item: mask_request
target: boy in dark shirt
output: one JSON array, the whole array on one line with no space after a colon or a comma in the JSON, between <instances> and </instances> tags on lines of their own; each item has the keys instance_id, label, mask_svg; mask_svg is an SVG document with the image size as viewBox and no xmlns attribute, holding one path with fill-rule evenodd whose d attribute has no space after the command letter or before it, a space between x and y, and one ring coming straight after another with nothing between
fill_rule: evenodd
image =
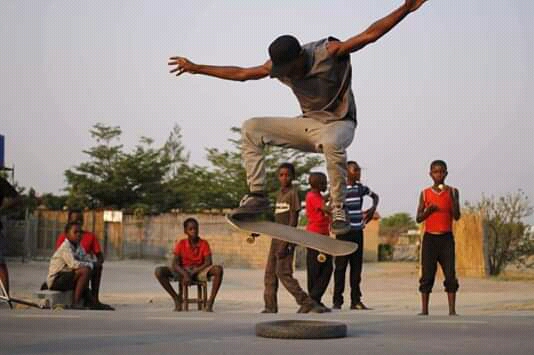
<instances>
[{"instance_id":1,"label":"boy in dark shirt","mask_svg":"<svg viewBox=\"0 0 534 355\"><path fill-rule=\"evenodd\" d=\"M294 244L276 239L272 239L269 253L265 270L264 282L265 286L264 294L265 308L261 313L278 313L278 308L277 301L278 279L301 306L297 312L302 313L315 312L320 313L323 309L315 302L303 291L298 282L293 276L293 261L295 248ZM291 184L295 176L295 170L293 165L289 163L282 163L278 169L278 177L280 184L280 189L276 195L275 214L275 222L296 227L298 222L298 215L300 208L300 202L297 189Z\"/></svg>"}]
</instances>

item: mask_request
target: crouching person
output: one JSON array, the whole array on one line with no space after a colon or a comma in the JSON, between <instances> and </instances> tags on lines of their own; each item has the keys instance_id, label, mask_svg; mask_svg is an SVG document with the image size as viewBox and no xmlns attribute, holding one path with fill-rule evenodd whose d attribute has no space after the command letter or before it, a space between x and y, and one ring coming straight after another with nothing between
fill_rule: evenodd
<instances>
[{"instance_id":1,"label":"crouching person","mask_svg":"<svg viewBox=\"0 0 534 355\"><path fill-rule=\"evenodd\" d=\"M205 281L212 280L212 285L211 294L207 302L207 306L204 310L208 312L212 312L215 299L223 278L223 270L222 266L212 264L211 250L207 241L199 237L199 225L197 220L193 218L187 218L183 224L185 233L187 237L176 242L173 252L174 256L171 267L165 266L160 266L155 269L155 276L161 285L172 298L175 304L175 311L182 311L182 294L177 294L171 285L169 281L178 281L186 286L190 284L194 281Z\"/></svg>"},{"instance_id":2,"label":"crouching person","mask_svg":"<svg viewBox=\"0 0 534 355\"><path fill-rule=\"evenodd\" d=\"M65 234L66 238L52 256L50 261L47 279L47 285L50 290L65 291L73 290L72 308L77 309L84 309L85 296L89 297L89 303L93 304L88 290L89 280L91 279L93 264L80 246L79 242L81 235L81 225L77 223L68 223L65 228Z\"/></svg>"}]
</instances>

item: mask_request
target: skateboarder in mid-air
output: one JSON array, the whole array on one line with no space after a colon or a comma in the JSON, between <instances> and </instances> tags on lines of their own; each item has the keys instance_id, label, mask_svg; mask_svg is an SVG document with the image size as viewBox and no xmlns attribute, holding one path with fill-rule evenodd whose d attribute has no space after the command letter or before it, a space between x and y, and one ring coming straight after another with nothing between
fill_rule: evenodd
<instances>
[{"instance_id":1,"label":"skateboarder in mid-air","mask_svg":"<svg viewBox=\"0 0 534 355\"><path fill-rule=\"evenodd\" d=\"M174 67L170 72L178 76L185 72L206 75L228 80L242 81L262 79L269 76L277 79L291 88L298 100L302 111L301 115L292 118L270 117L257 117L245 121L242 127L242 153L250 193L243 198L239 206L233 213L234 217L259 213L270 210L270 204L265 194L265 170L263 154L263 148L265 144L293 148L308 152L322 152L325 156L327 173L331 184L332 212L332 222L331 229L334 234L343 234L351 229L343 203L346 191L346 148L351 144L357 124L355 102L351 86L352 71L350 53L355 52L376 41L388 32L410 13L418 9L426 0L405 0L404 4L383 18L375 22L364 31L344 41L338 40L332 37L301 45L295 37L288 35L279 36L269 46L269 59L262 65L251 67L219 66L196 64L184 57L179 56L171 57L168 64Z\"/></svg>"}]
</instances>

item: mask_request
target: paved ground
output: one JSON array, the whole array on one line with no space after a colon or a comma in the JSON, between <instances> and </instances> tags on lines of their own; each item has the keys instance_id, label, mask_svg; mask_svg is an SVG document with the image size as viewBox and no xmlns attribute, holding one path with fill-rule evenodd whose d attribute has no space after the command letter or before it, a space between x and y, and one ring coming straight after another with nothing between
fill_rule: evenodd
<instances>
[{"instance_id":1,"label":"paved ground","mask_svg":"<svg viewBox=\"0 0 534 355\"><path fill-rule=\"evenodd\" d=\"M261 315L262 303L262 270L225 269L225 279L213 314L195 311L177 313L171 311L172 303L153 277L155 263L147 261L123 261L105 263L101 300L116 306L116 312L88 311L54 311L31 309L18 309L11 311L4 305L0 305L0 354L186 354L355 354L451 354L534 354L534 281L502 281L491 279L460 279L461 288L458 297L458 317L447 317L446 295L441 290L441 283L437 283L436 292L431 296L430 317L415 316L419 310L419 296L417 292L417 271L411 263L377 263L364 265L363 300L374 309L370 311L351 311L347 309L322 315L305 315L295 314L297 307L284 288L279 293L280 313L273 315ZM287 340L259 338L255 336L254 327L257 322L280 319L340 321L348 325L348 338L327 340ZM47 264L43 262L9 262L13 297L29 298L45 277ZM331 287L323 299L326 304L331 304ZM300 271L295 274L304 286L305 273Z\"/></svg>"}]
</instances>

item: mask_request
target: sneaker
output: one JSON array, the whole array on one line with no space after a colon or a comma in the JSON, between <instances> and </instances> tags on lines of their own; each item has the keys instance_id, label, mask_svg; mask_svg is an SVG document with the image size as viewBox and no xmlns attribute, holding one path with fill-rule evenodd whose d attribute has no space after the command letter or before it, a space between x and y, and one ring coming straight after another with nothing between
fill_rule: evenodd
<instances>
[{"instance_id":1,"label":"sneaker","mask_svg":"<svg viewBox=\"0 0 534 355\"><path fill-rule=\"evenodd\" d=\"M230 213L232 217L237 218L241 217L261 214L267 212L271 212L272 210L270 202L268 198L264 196L260 195L252 194L246 194L242 199L238 208L235 209Z\"/></svg>"},{"instance_id":2,"label":"sneaker","mask_svg":"<svg viewBox=\"0 0 534 355\"><path fill-rule=\"evenodd\" d=\"M355 310L367 310L371 309L366 306L365 306L361 301L351 305L350 309Z\"/></svg>"},{"instance_id":3,"label":"sneaker","mask_svg":"<svg viewBox=\"0 0 534 355\"><path fill-rule=\"evenodd\" d=\"M332 309L337 310L341 310L342 306L341 304L334 304L332 308Z\"/></svg>"},{"instance_id":4,"label":"sneaker","mask_svg":"<svg viewBox=\"0 0 534 355\"><path fill-rule=\"evenodd\" d=\"M272 314L277 313L277 310L266 308L262 310L261 313L264 314Z\"/></svg>"},{"instance_id":5,"label":"sneaker","mask_svg":"<svg viewBox=\"0 0 534 355\"><path fill-rule=\"evenodd\" d=\"M331 230L333 234L338 235L345 234L349 232L351 227L348 219L346 211L342 205L335 205L332 210L332 219Z\"/></svg>"},{"instance_id":6,"label":"sneaker","mask_svg":"<svg viewBox=\"0 0 534 355\"><path fill-rule=\"evenodd\" d=\"M318 304L323 308L323 312L321 313L328 313L332 311L332 310L325 305L322 302Z\"/></svg>"}]
</instances>

